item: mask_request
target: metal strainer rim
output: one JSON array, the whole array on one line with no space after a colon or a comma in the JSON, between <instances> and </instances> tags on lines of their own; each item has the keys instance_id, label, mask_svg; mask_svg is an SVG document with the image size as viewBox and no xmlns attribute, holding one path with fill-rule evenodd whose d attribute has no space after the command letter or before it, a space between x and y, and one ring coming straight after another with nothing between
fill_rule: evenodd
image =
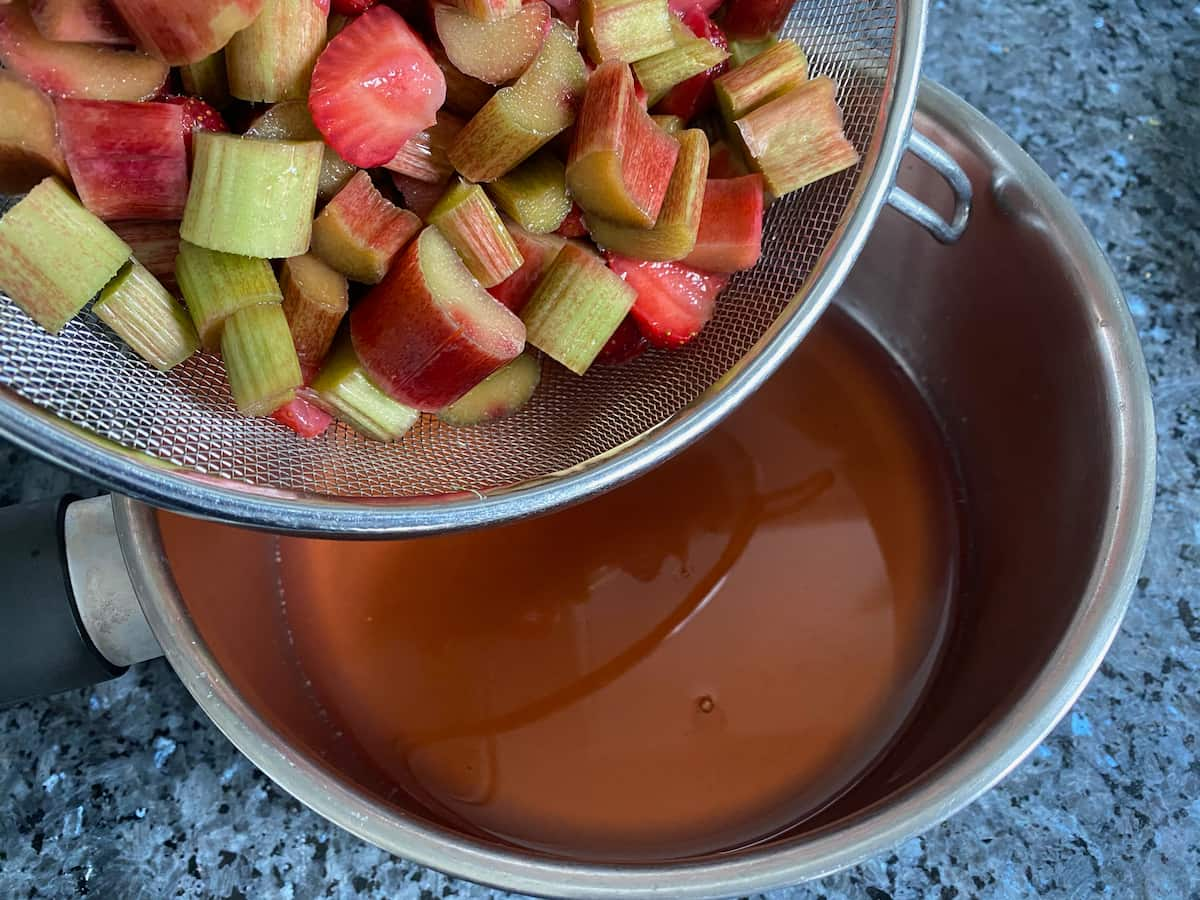
<instances>
[{"instance_id":1,"label":"metal strainer rim","mask_svg":"<svg viewBox=\"0 0 1200 900\"><path fill-rule=\"evenodd\" d=\"M720 381L667 422L564 473L487 491L385 499L340 498L273 489L208 477L101 438L38 407L11 391L0 390L0 436L75 472L141 501L191 515L278 532L355 538L410 537L464 530L541 514L588 499L632 479L670 458L714 427L777 370L828 307L862 249L893 184L907 146L919 83L928 0L897 3L895 37L890 63L892 91L869 174L858 187L841 227L803 288L803 308L777 321L762 337L751 361L744 358Z\"/></svg>"}]
</instances>

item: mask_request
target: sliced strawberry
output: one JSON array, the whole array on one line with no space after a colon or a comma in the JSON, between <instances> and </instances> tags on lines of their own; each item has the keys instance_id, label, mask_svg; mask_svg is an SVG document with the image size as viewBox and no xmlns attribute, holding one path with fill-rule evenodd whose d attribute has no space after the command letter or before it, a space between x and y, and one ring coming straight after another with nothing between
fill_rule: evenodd
<instances>
[{"instance_id":1,"label":"sliced strawberry","mask_svg":"<svg viewBox=\"0 0 1200 900\"><path fill-rule=\"evenodd\" d=\"M71 175L84 206L105 220L132 219L180 220L188 192L187 154L183 139L181 108L169 104L61 99L55 102L60 139Z\"/></svg>"},{"instance_id":2,"label":"sliced strawberry","mask_svg":"<svg viewBox=\"0 0 1200 900\"><path fill-rule=\"evenodd\" d=\"M655 113L678 116L687 122L711 108L715 100L712 81L729 69L729 63L727 59L709 69L673 87L656 106ZM716 46L727 51L728 42L722 30L714 23L700 6L692 6L683 13L682 18L684 24L697 36L708 40Z\"/></svg>"},{"instance_id":3,"label":"sliced strawberry","mask_svg":"<svg viewBox=\"0 0 1200 900\"><path fill-rule=\"evenodd\" d=\"M730 273L753 266L760 258L764 204L762 175L755 174L736 178L707 180L697 239L692 252L683 260L686 264L708 271Z\"/></svg>"},{"instance_id":4,"label":"sliced strawberry","mask_svg":"<svg viewBox=\"0 0 1200 900\"><path fill-rule=\"evenodd\" d=\"M601 350L596 360L597 365L623 365L642 355L650 345L631 314L624 319L616 331Z\"/></svg>"},{"instance_id":5,"label":"sliced strawberry","mask_svg":"<svg viewBox=\"0 0 1200 900\"><path fill-rule=\"evenodd\" d=\"M588 233L583 217L583 212L578 205L573 204L571 210L555 233L567 238L579 238L586 237Z\"/></svg>"},{"instance_id":6,"label":"sliced strawberry","mask_svg":"<svg viewBox=\"0 0 1200 900\"><path fill-rule=\"evenodd\" d=\"M271 414L271 418L305 438L313 438L322 434L333 423L333 418L325 411L304 397L302 391L295 398Z\"/></svg>"},{"instance_id":7,"label":"sliced strawberry","mask_svg":"<svg viewBox=\"0 0 1200 900\"><path fill-rule=\"evenodd\" d=\"M649 343L659 347L670 348L682 346L696 336L711 317L717 296L728 282L728 276L703 272L678 262L647 262L609 254L608 265L638 292L631 314Z\"/></svg>"},{"instance_id":8,"label":"sliced strawberry","mask_svg":"<svg viewBox=\"0 0 1200 900\"><path fill-rule=\"evenodd\" d=\"M388 163L411 137L436 123L436 113L445 100L446 80L427 48L398 13L386 6L376 6L350 23L327 46L318 59L313 73L309 104L314 122L328 143L346 161L361 168L375 167Z\"/></svg>"},{"instance_id":9,"label":"sliced strawberry","mask_svg":"<svg viewBox=\"0 0 1200 900\"><path fill-rule=\"evenodd\" d=\"M332 0L331 4L332 12L337 14L354 16L359 15L365 12L376 4L379 0Z\"/></svg>"},{"instance_id":10,"label":"sliced strawberry","mask_svg":"<svg viewBox=\"0 0 1200 900\"><path fill-rule=\"evenodd\" d=\"M193 131L197 129L216 132L228 132L229 128L220 113L206 102L194 97L178 95L167 95L162 98L162 102L176 105L182 108L182 126L185 145L190 156Z\"/></svg>"},{"instance_id":11,"label":"sliced strawberry","mask_svg":"<svg viewBox=\"0 0 1200 900\"><path fill-rule=\"evenodd\" d=\"M694 8L698 8L707 16L712 16L725 0L669 0L668 4L671 11L678 16L682 17L690 10Z\"/></svg>"}]
</instances>

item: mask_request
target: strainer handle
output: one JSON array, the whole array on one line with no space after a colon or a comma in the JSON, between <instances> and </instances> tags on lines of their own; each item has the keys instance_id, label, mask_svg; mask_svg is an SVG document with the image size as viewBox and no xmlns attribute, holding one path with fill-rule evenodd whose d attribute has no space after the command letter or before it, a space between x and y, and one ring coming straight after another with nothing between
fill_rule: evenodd
<instances>
[{"instance_id":1,"label":"strainer handle","mask_svg":"<svg viewBox=\"0 0 1200 900\"><path fill-rule=\"evenodd\" d=\"M962 236L968 224L972 200L972 186L968 177L952 156L927 137L914 130L911 132L907 149L927 164L945 180L953 192L955 200L954 211L951 221L947 222L939 213L898 186L893 186L886 201L890 206L929 232L935 239L944 244L955 244Z\"/></svg>"}]
</instances>

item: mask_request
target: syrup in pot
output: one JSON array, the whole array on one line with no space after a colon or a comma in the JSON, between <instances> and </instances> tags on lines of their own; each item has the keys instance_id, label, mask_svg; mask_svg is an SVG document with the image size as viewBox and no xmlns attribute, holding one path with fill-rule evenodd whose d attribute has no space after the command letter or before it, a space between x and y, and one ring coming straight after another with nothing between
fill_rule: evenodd
<instances>
[{"instance_id":1,"label":"syrup in pot","mask_svg":"<svg viewBox=\"0 0 1200 900\"><path fill-rule=\"evenodd\" d=\"M565 512L486 531L409 541L355 543L279 538L278 577L291 650L321 712L375 771L447 820L517 845L579 858L615 861L677 858L742 846L784 830L823 808L864 774L902 730L932 675L949 616L960 551L949 461L928 412L883 352L846 319L830 315L763 389L699 444L628 486Z\"/></svg>"}]
</instances>

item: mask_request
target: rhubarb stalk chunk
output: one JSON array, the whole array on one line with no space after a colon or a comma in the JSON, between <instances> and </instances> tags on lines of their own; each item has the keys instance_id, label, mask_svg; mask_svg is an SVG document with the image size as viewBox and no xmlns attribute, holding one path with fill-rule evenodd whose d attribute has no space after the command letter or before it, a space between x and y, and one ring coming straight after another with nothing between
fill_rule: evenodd
<instances>
[{"instance_id":1,"label":"rhubarb stalk chunk","mask_svg":"<svg viewBox=\"0 0 1200 900\"><path fill-rule=\"evenodd\" d=\"M187 359L199 349L200 343L188 314L152 274L134 259L103 289L92 309L96 316L107 325L140 356L158 370L167 371Z\"/></svg>"},{"instance_id":2,"label":"rhubarb stalk chunk","mask_svg":"<svg viewBox=\"0 0 1200 900\"><path fill-rule=\"evenodd\" d=\"M308 250L324 147L320 142L269 141L203 131L194 133L193 176L182 221L181 236L189 242L215 250L263 258L280 258L303 254Z\"/></svg>"},{"instance_id":3,"label":"rhubarb stalk chunk","mask_svg":"<svg viewBox=\"0 0 1200 900\"><path fill-rule=\"evenodd\" d=\"M618 61L601 65L590 77L569 157L567 179L572 196L586 212L619 224L648 228L656 221L680 150L677 141L656 126L636 97L633 78L629 66Z\"/></svg>"},{"instance_id":4,"label":"rhubarb stalk chunk","mask_svg":"<svg viewBox=\"0 0 1200 900\"><path fill-rule=\"evenodd\" d=\"M666 0L580 0L581 30L585 47L592 61L597 65L610 61L634 62L671 49L676 44L671 23L673 18Z\"/></svg>"},{"instance_id":5,"label":"rhubarb stalk chunk","mask_svg":"<svg viewBox=\"0 0 1200 900\"><path fill-rule=\"evenodd\" d=\"M309 141L323 141L323 137L313 122L306 102L302 100L291 100L274 104L253 120L245 132L245 136L276 140ZM333 197L347 183L357 170L341 158L332 147L324 145L318 188L318 199L326 201Z\"/></svg>"},{"instance_id":6,"label":"rhubarb stalk chunk","mask_svg":"<svg viewBox=\"0 0 1200 900\"><path fill-rule=\"evenodd\" d=\"M468 427L484 424L505 418L518 412L532 397L541 380L541 364L539 358L531 352L525 352L499 369L458 400L438 412L438 418L447 424L457 427Z\"/></svg>"},{"instance_id":7,"label":"rhubarb stalk chunk","mask_svg":"<svg viewBox=\"0 0 1200 900\"><path fill-rule=\"evenodd\" d=\"M697 37L688 32L672 48L634 63L633 71L647 95L647 105L653 106L668 93L671 88L705 72L728 58L728 51L706 39Z\"/></svg>"},{"instance_id":8,"label":"rhubarb stalk chunk","mask_svg":"<svg viewBox=\"0 0 1200 900\"><path fill-rule=\"evenodd\" d=\"M55 178L47 177L0 219L0 286L28 315L49 332L56 333L85 306L88 301L114 277L130 256L130 247L90 212Z\"/></svg>"},{"instance_id":9,"label":"rhubarb stalk chunk","mask_svg":"<svg viewBox=\"0 0 1200 900\"><path fill-rule=\"evenodd\" d=\"M359 171L324 209L313 224L312 249L324 262L353 280L369 284L379 284L401 250L421 228L421 222L412 212L398 208L380 194L366 171Z\"/></svg>"},{"instance_id":10,"label":"rhubarb stalk chunk","mask_svg":"<svg viewBox=\"0 0 1200 900\"><path fill-rule=\"evenodd\" d=\"M297 354L303 369L319 366L327 354L340 324L348 309L348 285L345 277L312 254L285 259L280 271L280 285L283 295L283 309L291 330Z\"/></svg>"},{"instance_id":11,"label":"rhubarb stalk chunk","mask_svg":"<svg viewBox=\"0 0 1200 900\"><path fill-rule=\"evenodd\" d=\"M182 85L187 94L200 98L218 110L223 110L230 103L230 95L224 50L220 50L195 62L181 66L179 72Z\"/></svg>"},{"instance_id":12,"label":"rhubarb stalk chunk","mask_svg":"<svg viewBox=\"0 0 1200 900\"><path fill-rule=\"evenodd\" d=\"M61 141L72 177L84 205L104 220L141 219L180 220L188 193L188 158L184 139L182 107L171 104L83 100L59 100L56 105Z\"/></svg>"},{"instance_id":13,"label":"rhubarb stalk chunk","mask_svg":"<svg viewBox=\"0 0 1200 900\"><path fill-rule=\"evenodd\" d=\"M328 3L315 0L265 0L262 11L252 24L233 35L225 51L230 89L233 95L245 100L270 102L306 98L316 60L326 43Z\"/></svg>"},{"instance_id":14,"label":"rhubarb stalk chunk","mask_svg":"<svg viewBox=\"0 0 1200 900\"><path fill-rule=\"evenodd\" d=\"M464 74L494 85L502 84L520 76L537 56L551 23L550 7L541 0L533 0L511 15L500 19L482 20L454 7L437 4L434 11L437 34L451 63Z\"/></svg>"},{"instance_id":15,"label":"rhubarb stalk chunk","mask_svg":"<svg viewBox=\"0 0 1200 900\"><path fill-rule=\"evenodd\" d=\"M474 18L481 20L489 20L502 19L515 13L522 8L521 0L455 0L456 7Z\"/></svg>"},{"instance_id":16,"label":"rhubarb stalk chunk","mask_svg":"<svg viewBox=\"0 0 1200 900\"><path fill-rule=\"evenodd\" d=\"M0 70L0 194L24 194L50 174L57 175L65 179L70 176L58 142L55 109L48 97L31 84L4 70Z\"/></svg>"},{"instance_id":17,"label":"rhubarb stalk chunk","mask_svg":"<svg viewBox=\"0 0 1200 900\"><path fill-rule=\"evenodd\" d=\"M826 77L821 77L807 82L737 120L736 128L754 165L762 174L770 191L778 197L857 164L860 155L844 135L840 110L836 103L834 82Z\"/></svg>"},{"instance_id":18,"label":"rhubarb stalk chunk","mask_svg":"<svg viewBox=\"0 0 1200 900\"><path fill-rule=\"evenodd\" d=\"M749 175L744 177L709 180L705 189L699 229L694 247L684 261L690 266L710 272L732 273L753 266L760 258L764 204L762 176Z\"/></svg>"},{"instance_id":19,"label":"rhubarb stalk chunk","mask_svg":"<svg viewBox=\"0 0 1200 900\"><path fill-rule=\"evenodd\" d=\"M522 312L529 342L577 374L583 375L620 325L636 299L636 292L611 270L593 252L569 242L558 255Z\"/></svg>"},{"instance_id":20,"label":"rhubarb stalk chunk","mask_svg":"<svg viewBox=\"0 0 1200 900\"><path fill-rule=\"evenodd\" d=\"M468 269L485 288L500 283L520 268L523 259L517 246L482 187L459 179L446 193L428 216L430 224L437 226L458 252Z\"/></svg>"},{"instance_id":21,"label":"rhubarb stalk chunk","mask_svg":"<svg viewBox=\"0 0 1200 900\"><path fill-rule=\"evenodd\" d=\"M263 8L263 0L160 0L111 0L118 12L137 38L138 44L171 65L182 65L198 61L224 47L235 33L251 25Z\"/></svg>"},{"instance_id":22,"label":"rhubarb stalk chunk","mask_svg":"<svg viewBox=\"0 0 1200 900\"><path fill-rule=\"evenodd\" d=\"M410 245L384 280L351 311L351 331L355 349L371 379L394 399L421 410L433 412L452 403L510 359L515 358L525 346L525 328L520 320L483 290L436 227L429 227Z\"/></svg>"},{"instance_id":23,"label":"rhubarb stalk chunk","mask_svg":"<svg viewBox=\"0 0 1200 900\"><path fill-rule=\"evenodd\" d=\"M37 28L41 35L51 41L125 45L132 44L130 35L111 8L107 0L30 0L29 9Z\"/></svg>"},{"instance_id":24,"label":"rhubarb stalk chunk","mask_svg":"<svg viewBox=\"0 0 1200 900\"><path fill-rule=\"evenodd\" d=\"M552 153L543 150L488 186L488 192L499 208L512 218L523 228L535 234L546 234L556 231L572 208L572 200L567 192L565 167Z\"/></svg>"},{"instance_id":25,"label":"rhubarb stalk chunk","mask_svg":"<svg viewBox=\"0 0 1200 900\"><path fill-rule=\"evenodd\" d=\"M219 347L224 323L235 312L254 305L282 303L282 296L269 261L210 250L186 242L181 242L176 263L176 279L204 348L213 352Z\"/></svg>"},{"instance_id":26,"label":"rhubarb stalk chunk","mask_svg":"<svg viewBox=\"0 0 1200 900\"><path fill-rule=\"evenodd\" d=\"M377 387L367 374L355 352L350 338L347 333L336 344L312 384L320 405L337 419L346 423L360 434L381 442L390 442L403 436L420 417L419 411L393 399Z\"/></svg>"},{"instance_id":27,"label":"rhubarb stalk chunk","mask_svg":"<svg viewBox=\"0 0 1200 900\"><path fill-rule=\"evenodd\" d=\"M593 239L604 248L638 259L664 261L681 259L691 253L696 243L704 200L710 148L705 134L696 128L679 135L680 151L662 207L655 225L648 230L613 224L599 218L589 219L588 224ZM761 223L761 197L759 203Z\"/></svg>"},{"instance_id":28,"label":"rhubarb stalk chunk","mask_svg":"<svg viewBox=\"0 0 1200 900\"><path fill-rule=\"evenodd\" d=\"M225 323L221 340L221 351L232 392L239 412L251 416L266 416L295 398L296 389L302 385L302 375L286 318L279 304L260 304L239 310L229 317Z\"/></svg>"},{"instance_id":29,"label":"rhubarb stalk chunk","mask_svg":"<svg viewBox=\"0 0 1200 900\"><path fill-rule=\"evenodd\" d=\"M111 223L110 228L130 246L134 257L142 265L169 291L176 291L175 262L180 248L179 223L156 220L124 220Z\"/></svg>"},{"instance_id":30,"label":"rhubarb stalk chunk","mask_svg":"<svg viewBox=\"0 0 1200 900\"><path fill-rule=\"evenodd\" d=\"M450 161L463 176L474 182L490 182L509 172L574 122L578 103L587 82L586 67L575 45L574 33L560 22L553 22L534 64L512 85L497 92L468 123L457 137L449 153Z\"/></svg>"},{"instance_id":31,"label":"rhubarb stalk chunk","mask_svg":"<svg viewBox=\"0 0 1200 900\"><path fill-rule=\"evenodd\" d=\"M784 94L807 81L807 60L803 52L793 41L785 40L775 44L743 65L733 69L717 78L714 83L717 99L726 121L731 123L768 102Z\"/></svg>"},{"instance_id":32,"label":"rhubarb stalk chunk","mask_svg":"<svg viewBox=\"0 0 1200 900\"><path fill-rule=\"evenodd\" d=\"M449 148L466 123L453 114L443 110L438 112L436 124L420 132L407 142L392 160L385 165L388 170L433 184L443 184L453 175L454 168L448 157Z\"/></svg>"},{"instance_id":33,"label":"rhubarb stalk chunk","mask_svg":"<svg viewBox=\"0 0 1200 900\"><path fill-rule=\"evenodd\" d=\"M532 295L541 279L567 241L558 234L534 234L509 221L505 223L525 261L519 269L502 282L488 289L489 293L515 313L519 313Z\"/></svg>"}]
</instances>

